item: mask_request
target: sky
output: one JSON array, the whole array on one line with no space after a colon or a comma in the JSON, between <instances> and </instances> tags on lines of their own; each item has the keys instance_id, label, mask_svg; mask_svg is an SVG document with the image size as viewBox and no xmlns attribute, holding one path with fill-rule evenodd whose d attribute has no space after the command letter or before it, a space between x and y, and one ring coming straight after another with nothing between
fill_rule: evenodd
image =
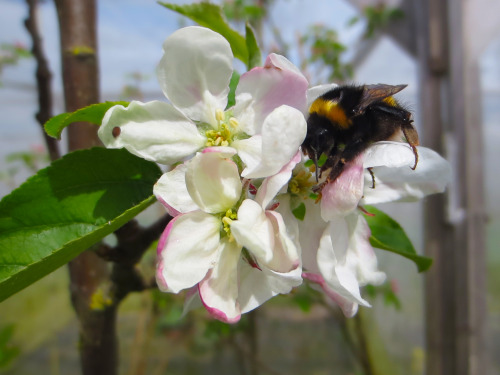
<instances>
[{"instance_id":1,"label":"sky","mask_svg":"<svg viewBox=\"0 0 500 375\"><path fill-rule=\"evenodd\" d=\"M156 0L98 0L98 27L101 91L101 100L116 100L122 88L127 82L126 75L132 72L139 72L151 77L142 84L142 90L161 99L161 92L154 73L162 52L162 43L182 22L189 23L187 19L157 4ZM36 104L34 73L35 65L31 58L23 61L17 66L5 68L2 77L3 86L0 90L0 170L4 165L5 155L18 150L26 150L41 143L41 131L34 119ZM362 25L346 28L347 21L357 14L355 9L342 0L277 0L271 10L271 16L275 25L279 26L283 37L292 45L298 34L304 31L310 24L321 23L339 29L341 40L348 45L354 43L362 30ZM397 49L388 38L382 40L367 60L356 71L355 82L368 83L410 84L401 94L403 101L409 101L412 108L417 86L416 66L409 56ZM63 111L57 19L53 1L47 1L40 6L39 21L43 38L43 44L54 76L53 85L56 100L54 110L54 115ZM0 43L20 42L29 47L31 43L23 24L27 9L24 0L0 0ZM486 89L500 91L500 37L487 50L481 61L483 83ZM298 63L296 50L291 50L289 57L294 63ZM173 3L181 4L190 2L172 0Z\"/></svg>"}]
</instances>

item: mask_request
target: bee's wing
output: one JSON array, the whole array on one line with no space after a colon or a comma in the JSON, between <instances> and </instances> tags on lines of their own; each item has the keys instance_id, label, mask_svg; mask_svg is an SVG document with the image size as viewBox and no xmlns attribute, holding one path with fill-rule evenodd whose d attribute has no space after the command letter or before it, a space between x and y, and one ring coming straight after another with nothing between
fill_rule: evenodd
<instances>
[{"instance_id":1,"label":"bee's wing","mask_svg":"<svg viewBox=\"0 0 500 375\"><path fill-rule=\"evenodd\" d=\"M398 85L377 84L373 85L365 85L363 89L363 93L359 104L356 109L356 112L361 112L373 103L382 100L395 94L399 92L404 89L407 85L406 84Z\"/></svg>"}]
</instances>

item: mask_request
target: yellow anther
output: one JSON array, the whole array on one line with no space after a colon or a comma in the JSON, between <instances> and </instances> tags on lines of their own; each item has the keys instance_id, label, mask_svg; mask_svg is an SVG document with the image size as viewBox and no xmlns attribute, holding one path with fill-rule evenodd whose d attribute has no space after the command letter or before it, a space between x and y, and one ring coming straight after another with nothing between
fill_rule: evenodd
<instances>
[{"instance_id":1,"label":"yellow anther","mask_svg":"<svg viewBox=\"0 0 500 375\"><path fill-rule=\"evenodd\" d=\"M314 186L315 182L313 175L308 169L302 169L293 175L288 185L290 193L298 195L303 195L301 196L306 197L309 195L311 187Z\"/></svg>"},{"instance_id":2,"label":"yellow anther","mask_svg":"<svg viewBox=\"0 0 500 375\"><path fill-rule=\"evenodd\" d=\"M229 123L232 128L238 128L239 124L238 120L236 118L232 117L229 119Z\"/></svg>"},{"instance_id":3,"label":"yellow anther","mask_svg":"<svg viewBox=\"0 0 500 375\"><path fill-rule=\"evenodd\" d=\"M222 122L224 119L225 118L224 111L220 110L222 109L217 109L215 113L216 117L216 119L218 122Z\"/></svg>"},{"instance_id":4,"label":"yellow anther","mask_svg":"<svg viewBox=\"0 0 500 375\"><path fill-rule=\"evenodd\" d=\"M233 222L233 220L226 216L222 219L222 221L223 223L228 226L232 224L231 223Z\"/></svg>"}]
</instances>

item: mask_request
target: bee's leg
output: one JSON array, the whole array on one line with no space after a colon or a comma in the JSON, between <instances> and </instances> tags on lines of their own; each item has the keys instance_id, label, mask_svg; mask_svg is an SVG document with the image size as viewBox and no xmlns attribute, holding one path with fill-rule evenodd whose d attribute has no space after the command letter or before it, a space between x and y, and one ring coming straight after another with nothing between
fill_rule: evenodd
<instances>
[{"instance_id":1,"label":"bee's leg","mask_svg":"<svg viewBox=\"0 0 500 375\"><path fill-rule=\"evenodd\" d=\"M372 180L372 187L370 188L375 189L375 177L373 171L373 167L371 167L367 168L367 169L371 176Z\"/></svg>"},{"instance_id":2,"label":"bee's leg","mask_svg":"<svg viewBox=\"0 0 500 375\"><path fill-rule=\"evenodd\" d=\"M312 191L317 194L320 194L324 186L330 181L326 180L321 183L312 187ZM322 195L319 195L318 199L316 200L319 201L321 196Z\"/></svg>"},{"instance_id":3,"label":"bee's leg","mask_svg":"<svg viewBox=\"0 0 500 375\"><path fill-rule=\"evenodd\" d=\"M401 127L401 129L406 140L410 147L411 147L415 157L415 162L412 168L410 169L414 170L416 169L418 162L418 152L416 146L420 145L419 144L419 141L418 134L414 127L410 124L406 126Z\"/></svg>"},{"instance_id":4,"label":"bee's leg","mask_svg":"<svg viewBox=\"0 0 500 375\"><path fill-rule=\"evenodd\" d=\"M313 159L315 167L315 175L316 181L317 183L319 179L319 175L318 158L317 151L314 148L314 155Z\"/></svg>"}]
</instances>

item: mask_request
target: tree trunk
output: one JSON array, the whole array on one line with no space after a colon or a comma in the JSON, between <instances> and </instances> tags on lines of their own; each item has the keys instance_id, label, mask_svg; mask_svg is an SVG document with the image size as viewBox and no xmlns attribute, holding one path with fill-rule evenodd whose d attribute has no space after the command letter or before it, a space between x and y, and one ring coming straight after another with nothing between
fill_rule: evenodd
<instances>
[{"instance_id":1,"label":"tree trunk","mask_svg":"<svg viewBox=\"0 0 500 375\"><path fill-rule=\"evenodd\" d=\"M92 251L88 250L69 263L71 299L80 323L80 339L79 348L83 375L117 375L117 343L115 326L117 305L107 297L110 281L110 274L107 263ZM59 21L63 80L66 111L72 111L99 102L99 90L96 21L96 0L55 0ZM95 125L84 123L75 123L68 127L68 147L69 151L100 145Z\"/></svg>"}]
</instances>

